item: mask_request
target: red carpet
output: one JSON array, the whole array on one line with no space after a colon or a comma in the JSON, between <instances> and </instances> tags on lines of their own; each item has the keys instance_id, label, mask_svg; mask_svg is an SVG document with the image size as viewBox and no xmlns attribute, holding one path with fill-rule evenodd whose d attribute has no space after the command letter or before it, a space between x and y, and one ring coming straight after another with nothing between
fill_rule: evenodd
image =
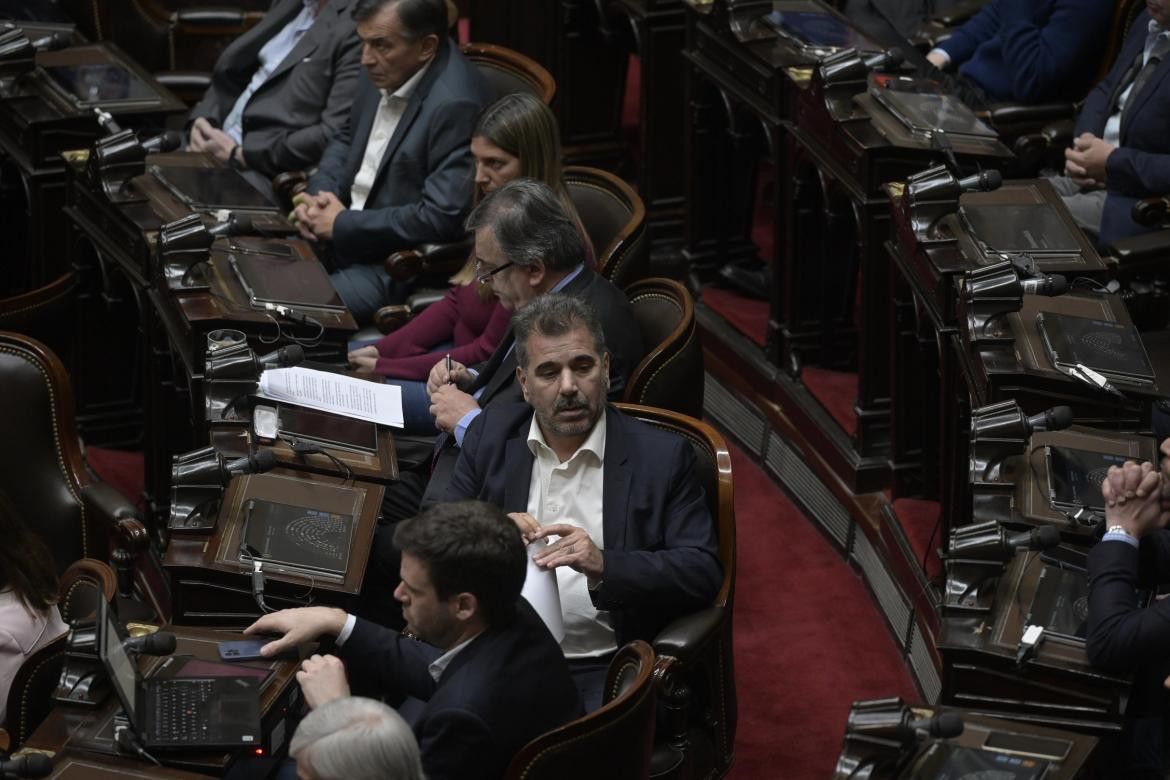
<instances>
[{"instance_id":1,"label":"red carpet","mask_svg":"<svg viewBox=\"0 0 1170 780\"><path fill-rule=\"evenodd\" d=\"M735 622L735 665L740 709L735 764L729 779L782 778L786 780L823 780L831 775L840 748L849 707L854 700L899 695L914 701L917 694L886 627L862 581L792 503L744 452L732 445L738 546Z\"/></svg>"},{"instance_id":2,"label":"red carpet","mask_svg":"<svg viewBox=\"0 0 1170 780\"><path fill-rule=\"evenodd\" d=\"M801 372L801 380L809 391L829 413L847 434L852 435L856 430L857 421L854 405L858 390L858 376L854 373L829 370L806 365Z\"/></svg>"},{"instance_id":3,"label":"red carpet","mask_svg":"<svg viewBox=\"0 0 1170 780\"><path fill-rule=\"evenodd\" d=\"M714 286L707 286L702 289L700 300L723 317L729 324L759 345L764 347L766 335L769 310L769 306L767 302L746 298L730 290Z\"/></svg>"}]
</instances>

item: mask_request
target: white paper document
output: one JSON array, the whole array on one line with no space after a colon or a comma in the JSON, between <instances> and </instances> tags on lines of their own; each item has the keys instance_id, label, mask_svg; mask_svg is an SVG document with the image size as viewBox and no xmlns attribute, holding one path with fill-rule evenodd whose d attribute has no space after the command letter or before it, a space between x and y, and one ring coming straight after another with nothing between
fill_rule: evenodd
<instances>
[{"instance_id":1,"label":"white paper document","mask_svg":"<svg viewBox=\"0 0 1170 780\"><path fill-rule=\"evenodd\" d=\"M268 369L260 375L257 395L263 398L279 401L399 428L404 427L400 387L329 372L300 367Z\"/></svg>"},{"instance_id":2,"label":"white paper document","mask_svg":"<svg viewBox=\"0 0 1170 780\"><path fill-rule=\"evenodd\" d=\"M557 577L555 569L541 569L533 560L533 555L547 547L547 541L542 539L527 545L528 556L526 577L521 594L530 604L544 622L555 640L559 643L564 639L565 633Z\"/></svg>"}]
</instances>

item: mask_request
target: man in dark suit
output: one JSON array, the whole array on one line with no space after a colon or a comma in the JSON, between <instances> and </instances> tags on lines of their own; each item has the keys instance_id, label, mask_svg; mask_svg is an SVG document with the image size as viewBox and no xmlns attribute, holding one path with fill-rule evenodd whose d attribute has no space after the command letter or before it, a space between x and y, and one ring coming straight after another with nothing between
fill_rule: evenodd
<instances>
[{"instance_id":1,"label":"man in dark suit","mask_svg":"<svg viewBox=\"0 0 1170 780\"><path fill-rule=\"evenodd\" d=\"M1163 778L1167 771L1165 732L1165 719L1170 702L1165 685L1170 684L1170 600L1156 599L1143 608L1139 606L1139 590L1153 591L1170 580L1170 533L1164 529L1170 517L1170 457L1166 457L1159 472L1151 463L1128 462L1122 467L1111 467L1101 489L1106 502L1106 533L1088 555L1089 602L1086 647L1090 661L1096 666L1115 673L1133 675L1132 691L1114 765L1123 769L1117 776ZM1162 454L1170 456L1170 438L1161 443Z\"/></svg>"},{"instance_id":2,"label":"man in dark suit","mask_svg":"<svg viewBox=\"0 0 1170 780\"><path fill-rule=\"evenodd\" d=\"M333 608L318 607L284 610L261 617L244 632L283 634L261 650L267 657L321 637L336 637L340 657L313 655L296 675L310 707L349 695L347 676L386 694L405 695L426 702L412 723L421 751L424 770L430 780L501 777L515 753L533 738L578 716L582 708L562 654L543 622L520 595L527 568L525 545L514 523L499 510L481 502L460 502L441 505L399 525L394 538L402 551L401 581L394 592L410 630L420 642Z\"/></svg>"},{"instance_id":3,"label":"man in dark suit","mask_svg":"<svg viewBox=\"0 0 1170 780\"><path fill-rule=\"evenodd\" d=\"M390 253L425 243L455 241L464 235L462 221L471 203L473 160L469 146L475 120L490 98L488 86L473 64L465 59L447 33L447 9L443 0L358 0L354 13L366 74L359 78L349 120L329 145L294 212L304 238L330 243L335 267L332 279L343 301L359 321L368 321L382 304L400 301L408 289L393 285L382 264Z\"/></svg>"},{"instance_id":4,"label":"man in dark suit","mask_svg":"<svg viewBox=\"0 0 1170 780\"><path fill-rule=\"evenodd\" d=\"M360 47L351 13L354 0L276 0L260 22L226 48L215 65L209 90L189 114L189 150L208 152L219 159L268 179L282 172L316 166L330 138L341 128L348 113L360 68Z\"/></svg>"},{"instance_id":5,"label":"man in dark suit","mask_svg":"<svg viewBox=\"0 0 1170 780\"><path fill-rule=\"evenodd\" d=\"M714 522L694 473L695 458L689 441L650 427L607 406L608 361L602 328L585 303L563 294L547 294L530 303L514 317L519 383L528 404L492 404L469 429L446 498L478 498L503 508L518 523L528 541L541 547L532 555L538 566L556 572L565 631L561 644L589 711L600 705L605 671L616 647L634 639L651 639L669 620L711 604L722 582Z\"/></svg>"},{"instance_id":6,"label":"man in dark suit","mask_svg":"<svg viewBox=\"0 0 1170 780\"><path fill-rule=\"evenodd\" d=\"M1046 101L1079 99L1095 77L1106 42L1114 4L1108 0L993 0L926 55L928 60L940 69L957 68L960 75L980 90L992 101L1035 103Z\"/></svg>"},{"instance_id":7,"label":"man in dark suit","mask_svg":"<svg viewBox=\"0 0 1170 780\"><path fill-rule=\"evenodd\" d=\"M1112 68L1087 98L1076 125L1074 147L1066 151L1066 176L1050 179L1080 226L1098 235L1098 243L1104 248L1117 239L1149 231L1132 220L1131 211L1137 199L1170 193L1170 63L1170 0L1147 0L1147 10L1138 16Z\"/></svg>"}]
</instances>

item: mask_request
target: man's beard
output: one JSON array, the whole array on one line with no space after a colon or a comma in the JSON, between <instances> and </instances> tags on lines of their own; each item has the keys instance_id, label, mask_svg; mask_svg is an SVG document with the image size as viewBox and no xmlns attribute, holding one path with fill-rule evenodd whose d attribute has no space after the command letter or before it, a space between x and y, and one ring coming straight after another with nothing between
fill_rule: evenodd
<instances>
[{"instance_id":1,"label":"man's beard","mask_svg":"<svg viewBox=\"0 0 1170 780\"><path fill-rule=\"evenodd\" d=\"M559 436L573 436L582 434L591 430L600 416L600 404L596 407L590 405L589 400L579 391L574 397L558 396L551 413L537 413L538 421L543 429ZM556 413L570 410L585 410L586 414L579 419L568 421L562 421L556 417Z\"/></svg>"}]
</instances>

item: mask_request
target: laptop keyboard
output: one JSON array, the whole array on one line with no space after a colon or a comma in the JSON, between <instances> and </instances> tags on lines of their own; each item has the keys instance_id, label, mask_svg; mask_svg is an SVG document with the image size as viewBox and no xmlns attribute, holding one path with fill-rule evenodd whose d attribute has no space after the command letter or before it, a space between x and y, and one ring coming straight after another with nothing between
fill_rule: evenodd
<instances>
[{"instance_id":1,"label":"laptop keyboard","mask_svg":"<svg viewBox=\"0 0 1170 780\"><path fill-rule=\"evenodd\" d=\"M168 680L165 685L154 685L155 713L154 733L156 741L168 743L197 743L206 740L210 731L209 709L206 705L211 697L214 681L206 679L189 680Z\"/></svg>"}]
</instances>

